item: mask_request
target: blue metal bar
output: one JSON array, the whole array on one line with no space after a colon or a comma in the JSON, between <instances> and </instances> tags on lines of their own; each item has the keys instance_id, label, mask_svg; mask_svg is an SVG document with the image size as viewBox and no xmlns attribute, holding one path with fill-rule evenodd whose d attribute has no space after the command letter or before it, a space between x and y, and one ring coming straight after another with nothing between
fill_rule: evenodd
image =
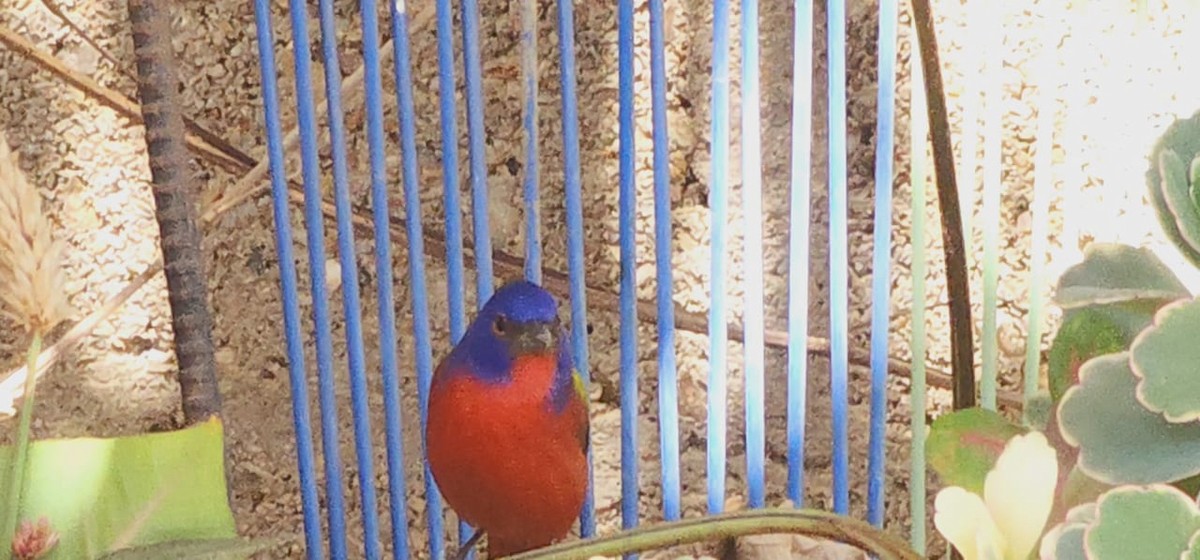
<instances>
[{"instance_id":1,"label":"blue metal bar","mask_svg":"<svg viewBox=\"0 0 1200 560\"><path fill-rule=\"evenodd\" d=\"M723 512L725 497L727 412L727 313L725 304L726 290L726 237L729 145L730 141L729 105L730 43L729 39L730 9L728 0L714 0L712 72L711 176L709 201L711 209L711 259L709 331L710 340L707 412L708 419L707 462L708 511L713 514Z\"/></svg>"},{"instance_id":2,"label":"blue metal bar","mask_svg":"<svg viewBox=\"0 0 1200 560\"><path fill-rule=\"evenodd\" d=\"M412 309L412 324L421 429L424 434L427 419L429 392L433 371L431 342L425 270L418 161L415 137L415 120L409 39L408 16L400 2L390 2L392 25L394 73L398 108L401 144L401 162L405 209L409 277ZM437 489L427 463L425 463L426 509L431 532L442 535L441 507ZM377 207L376 224L377 243L385 243L388 238L388 215ZM442 558L443 551L432 551L432 558ZM399 388L387 389L398 399ZM369 3L374 11L374 0L364 0L364 6ZM393 502L395 508L404 502Z\"/></svg>"},{"instance_id":3,"label":"blue metal bar","mask_svg":"<svg viewBox=\"0 0 1200 560\"><path fill-rule=\"evenodd\" d=\"M476 262L477 306L481 308L491 296L493 289L493 263L488 214L489 203L488 194L485 138L486 132L483 115L482 76L479 41L479 12L477 0L463 0L462 9L464 61L465 68L464 77L467 94L467 119L469 143L470 173L474 235L474 251Z\"/></svg>"},{"instance_id":4,"label":"blue metal bar","mask_svg":"<svg viewBox=\"0 0 1200 560\"><path fill-rule=\"evenodd\" d=\"M318 387L325 469L327 511L329 528L330 554L331 558L341 558L346 556L345 506L338 432L337 405L332 367L332 346L327 298L326 294L324 220L321 206L320 177L317 146L317 130L311 79L306 4L300 0L289 0L293 41L298 124L300 136L302 172L304 187L304 217L308 251L309 273L318 375Z\"/></svg>"},{"instance_id":5,"label":"blue metal bar","mask_svg":"<svg viewBox=\"0 0 1200 560\"><path fill-rule=\"evenodd\" d=\"M870 354L871 378L870 429L868 473L868 522L882 527L885 510L884 490L886 430L889 318L890 320L890 269L893 192L893 162L898 10L898 0L880 0L878 52L878 83L875 176L875 193Z\"/></svg>"},{"instance_id":6,"label":"blue metal bar","mask_svg":"<svg viewBox=\"0 0 1200 560\"><path fill-rule=\"evenodd\" d=\"M1003 156L1004 82L1002 75L1004 43L1004 10L1001 3L988 3L985 14L991 21L984 39L989 48L989 56L984 58L983 73L987 80L984 86L983 127L983 185L980 211L982 235L982 263L983 305L980 343L981 369L979 388L979 404L983 409L996 410L998 364L997 311L998 301L999 235L1002 193L1004 189Z\"/></svg>"},{"instance_id":7,"label":"blue metal bar","mask_svg":"<svg viewBox=\"0 0 1200 560\"><path fill-rule=\"evenodd\" d=\"M541 284L542 262L540 216L538 136L538 112L537 108L538 90L537 37L538 31L537 0L522 0L521 62L523 77L523 87L525 96L523 122L526 139L526 157L524 182L525 232L525 258L524 269L526 280Z\"/></svg>"},{"instance_id":8,"label":"blue metal bar","mask_svg":"<svg viewBox=\"0 0 1200 560\"><path fill-rule=\"evenodd\" d=\"M456 119L453 30L453 10L450 0L437 0L436 7L438 52L438 63L443 175L449 321L451 344L457 344L463 335L466 327L462 219L458 177L458 135ZM426 505L431 551L444 551L443 508L434 483L433 493L426 487L427 501ZM459 521L459 545L467 542L472 535L472 529L467 523ZM469 552L466 560L473 560L475 552ZM434 558L442 557L433 553Z\"/></svg>"},{"instance_id":9,"label":"blue metal bar","mask_svg":"<svg viewBox=\"0 0 1200 560\"><path fill-rule=\"evenodd\" d=\"M637 526L639 500L637 423L639 406L636 297L636 196L633 71L634 55L633 41L634 35L633 0L618 0L619 131L619 214L620 290L619 297L620 319L620 363L621 461L622 479L621 490L622 528L629 529ZM637 555L626 555L627 560Z\"/></svg>"},{"instance_id":10,"label":"blue metal bar","mask_svg":"<svg viewBox=\"0 0 1200 560\"><path fill-rule=\"evenodd\" d=\"M657 289L657 319L658 341L657 348L659 420L664 516L667 521L678 520L681 514L680 493L680 468L677 370L676 365L673 288L671 260L672 256L672 236L668 131L666 113L666 78L663 31L663 0L650 0L650 27L652 100L656 275Z\"/></svg>"},{"instance_id":11,"label":"blue metal bar","mask_svg":"<svg viewBox=\"0 0 1200 560\"><path fill-rule=\"evenodd\" d=\"M322 35L322 49L326 74L325 83L333 163L335 218L341 278L341 291L344 314L355 450L357 461L366 558L373 560L381 556L375 486L373 446L371 442L370 409L365 368L365 356L361 322L361 307L353 225L346 164L344 127L340 96L340 72L337 61L336 24L331 0L321 0L319 4ZM371 105L373 80L378 81L378 61L373 61L368 49L377 35L364 17L364 64L367 87L367 106ZM382 156L378 161L372 160L372 179L382 178ZM303 4L291 8L305 15ZM297 52L309 52L307 46Z\"/></svg>"},{"instance_id":12,"label":"blue metal bar","mask_svg":"<svg viewBox=\"0 0 1200 560\"><path fill-rule=\"evenodd\" d=\"M847 209L846 84L846 20L845 0L831 0L828 4L828 62L829 188L830 294L831 382L833 449L833 489L834 513L848 515L849 498L848 477L848 258Z\"/></svg>"},{"instance_id":13,"label":"blue metal bar","mask_svg":"<svg viewBox=\"0 0 1200 560\"><path fill-rule=\"evenodd\" d=\"M912 368L909 400L911 440L910 447L909 498L911 526L910 545L923 557L926 552L926 505L927 501L926 484L926 374L925 365L927 340L925 327L926 309L926 278L927 265L925 249L927 154L928 124L923 72L917 39L914 33L910 35L911 99L910 153L911 209L910 237L912 250L912 303L910 351Z\"/></svg>"},{"instance_id":14,"label":"blue metal bar","mask_svg":"<svg viewBox=\"0 0 1200 560\"><path fill-rule=\"evenodd\" d=\"M579 120L577 106L573 0L557 0L560 53L564 158L568 261L571 316L571 344L575 367L586 382L590 382L586 303L586 284L579 139ZM580 520L582 538L589 538L595 534L594 484L592 450L589 445L589 466L588 485Z\"/></svg>"},{"instance_id":15,"label":"blue metal bar","mask_svg":"<svg viewBox=\"0 0 1200 560\"><path fill-rule=\"evenodd\" d=\"M267 149L271 173L272 201L276 248L279 259L286 349L288 358L294 428L296 433L298 465L305 534L306 556L309 560L321 560L323 550L315 469L315 459L302 334L300 328L297 276L293 247L289 201L278 100L278 90L272 33L270 5L269 0L255 0L255 17L267 140Z\"/></svg>"},{"instance_id":16,"label":"blue metal bar","mask_svg":"<svg viewBox=\"0 0 1200 560\"><path fill-rule=\"evenodd\" d=\"M765 505L765 455L764 324L762 212L761 140L759 69L759 43L758 0L742 0L742 46L742 150L744 238L745 294L744 322L746 445L747 474L750 508L760 508Z\"/></svg>"},{"instance_id":17,"label":"blue metal bar","mask_svg":"<svg viewBox=\"0 0 1200 560\"><path fill-rule=\"evenodd\" d=\"M446 251L448 280L449 324L452 344L456 344L465 331L466 323L464 296L464 264L461 201L460 200L458 174L458 136L456 116L453 29L452 5L450 0L437 0L436 6L438 50L438 66L443 182L444 190Z\"/></svg>"},{"instance_id":18,"label":"blue metal bar","mask_svg":"<svg viewBox=\"0 0 1200 560\"><path fill-rule=\"evenodd\" d=\"M789 225L788 332L788 382L787 413L788 469L787 496L796 507L804 507L804 451L806 424L808 314L809 243L812 109L813 11L812 0L795 0L794 18L791 180L791 201Z\"/></svg>"}]
</instances>

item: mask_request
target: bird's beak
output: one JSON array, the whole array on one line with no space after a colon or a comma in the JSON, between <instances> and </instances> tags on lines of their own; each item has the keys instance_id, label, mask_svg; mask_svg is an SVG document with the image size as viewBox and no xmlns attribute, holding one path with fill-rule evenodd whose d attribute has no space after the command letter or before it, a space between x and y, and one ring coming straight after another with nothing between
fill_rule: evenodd
<instances>
[{"instance_id":1,"label":"bird's beak","mask_svg":"<svg viewBox=\"0 0 1200 560\"><path fill-rule=\"evenodd\" d=\"M522 333L518 340L519 350L523 353L541 353L554 348L556 341L556 335L554 326L549 324L532 325L526 331Z\"/></svg>"}]
</instances>

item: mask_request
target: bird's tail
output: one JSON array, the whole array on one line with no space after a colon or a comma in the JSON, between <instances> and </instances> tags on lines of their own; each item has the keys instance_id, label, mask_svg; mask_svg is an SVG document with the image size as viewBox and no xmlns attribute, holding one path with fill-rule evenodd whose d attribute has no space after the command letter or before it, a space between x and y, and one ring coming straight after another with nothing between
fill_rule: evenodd
<instances>
[{"instance_id":1,"label":"bird's tail","mask_svg":"<svg viewBox=\"0 0 1200 560\"><path fill-rule=\"evenodd\" d=\"M468 541L462 544L456 552L452 560L465 560L468 555L478 544L481 539L485 534L485 532L481 530L476 530Z\"/></svg>"}]
</instances>

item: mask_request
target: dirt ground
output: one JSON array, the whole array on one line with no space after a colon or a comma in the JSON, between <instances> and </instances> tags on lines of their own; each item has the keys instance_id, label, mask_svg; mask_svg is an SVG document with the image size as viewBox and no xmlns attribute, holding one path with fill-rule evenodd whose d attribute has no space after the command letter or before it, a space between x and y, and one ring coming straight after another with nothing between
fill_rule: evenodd
<instances>
[{"instance_id":1,"label":"dirt ground","mask_svg":"<svg viewBox=\"0 0 1200 560\"><path fill-rule=\"evenodd\" d=\"M1134 14L1133 3L1023 2L972 21L963 0L934 1L955 140L981 133L978 77L986 54L1001 86L1003 192L999 212L999 366L1002 389L1020 389L1032 258L1047 258L1047 279L1078 261L1088 242L1111 241L1150 245L1195 288L1198 278L1164 242L1143 198L1145 154L1163 126L1196 110L1186 76L1196 75L1200 37L1182 32L1198 20L1195 12L1153 1L1147 14ZM154 261L158 250L142 129L11 50L0 49L0 124L71 247L67 262L72 303L83 318ZM232 468L233 505L243 536L270 535L302 531L270 199L262 193L226 215L206 231L205 245ZM123 434L174 428L180 420L165 283L160 274L71 351L43 383L35 424L37 437ZM666 0L665 28L676 303L703 316L708 310L711 2ZM266 157L251 2L174 2L174 36L187 115L254 157ZM588 285L615 293L617 282L617 29L613 3L578 2L575 9ZM482 0L481 11L491 230L496 250L521 255L524 142L520 118L519 1ZM855 0L848 6L848 121L851 346L865 348L869 340L877 63L877 4ZM782 330L785 323L792 58L792 2L767 0L761 9L763 181L767 325ZM2 0L0 22L98 83L134 96L133 59L124 1L61 0L58 5L120 63L105 60L38 0ZM590 371L597 385L593 421L598 522L602 533L619 527L618 310L593 304ZM566 270L558 51L554 2L542 0L540 50L542 223L546 265ZM441 235L444 215L433 2L413 2L411 37L425 233ZM890 341L893 355L907 361L912 307L908 153L909 19L906 2L901 15ZM813 102L811 335L828 335L825 11L815 7ZM697 516L705 509L705 409L708 343L706 334L680 331L675 345L679 363L684 515ZM636 60L639 297L652 302L655 291L647 4L638 2ZM411 542L418 556L427 556L421 476L406 251L395 245L395 295L405 416ZM1045 257L1030 255L1030 216L1038 90L1048 86L1056 90L1049 249ZM654 324L639 325L642 520L660 519ZM388 508L372 241L362 234L356 246L373 414L371 419L381 513ZM810 356L806 506L831 507L828 360ZM908 380L893 376L889 388L887 525L908 536ZM730 306L736 320L742 315L738 6L733 7ZM781 502L786 474L784 350L767 351L769 503ZM865 515L868 398L867 367L852 367L851 411L852 514ZM357 508L343 314L339 294L329 292L349 508ZM929 234L929 366L945 369L949 355L940 234ZM729 343L729 493L744 493L742 345ZM350 103L346 117L353 200L369 216L367 152L361 103ZM435 357L448 350L445 262L440 253L426 260ZM275 1L274 28L286 131L295 120L290 30L283 2ZM357 2L337 0L341 71L346 77L361 64ZM395 101L390 65L384 65L392 215L402 217ZM316 395L303 220L293 206L312 394ZM972 295L978 341L981 306L981 201L976 193L973 212ZM467 207L467 154L460 37L456 36L460 178ZM197 159L194 172L209 201L238 180L237 176ZM21 352L8 329L0 329L0 364L16 367ZM1004 24L1003 50L980 44L981 29L999 20ZM948 393L931 390L931 417L948 407ZM325 220L326 257L336 259L333 220ZM351 516L350 550L362 550L359 520ZM660 555L713 554L712 547L682 547ZM272 552L271 558L302 557L297 545ZM1042 331L1053 329L1057 313L1050 307ZM1038 66L1048 54L1055 57L1049 74ZM310 29L317 30L315 3L309 3ZM942 550L930 527L931 554ZM312 60L319 65L319 42L313 41ZM927 223L939 224L932 204Z\"/></svg>"}]
</instances>

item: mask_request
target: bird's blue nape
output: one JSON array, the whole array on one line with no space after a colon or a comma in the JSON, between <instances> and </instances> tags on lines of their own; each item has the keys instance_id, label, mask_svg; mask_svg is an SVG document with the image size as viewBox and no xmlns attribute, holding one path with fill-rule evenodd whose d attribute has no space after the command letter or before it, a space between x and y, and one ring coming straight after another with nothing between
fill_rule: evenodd
<instances>
[{"instance_id":1,"label":"bird's blue nape","mask_svg":"<svg viewBox=\"0 0 1200 560\"><path fill-rule=\"evenodd\" d=\"M509 380L514 356L506 343L495 335L492 329L497 317L502 316L508 320L520 323L553 321L557 318L558 308L554 296L538 285L524 280L508 282L500 287L482 308L447 359L447 374L467 374L483 380L500 383ZM565 344L565 337L560 337L559 344Z\"/></svg>"}]
</instances>

